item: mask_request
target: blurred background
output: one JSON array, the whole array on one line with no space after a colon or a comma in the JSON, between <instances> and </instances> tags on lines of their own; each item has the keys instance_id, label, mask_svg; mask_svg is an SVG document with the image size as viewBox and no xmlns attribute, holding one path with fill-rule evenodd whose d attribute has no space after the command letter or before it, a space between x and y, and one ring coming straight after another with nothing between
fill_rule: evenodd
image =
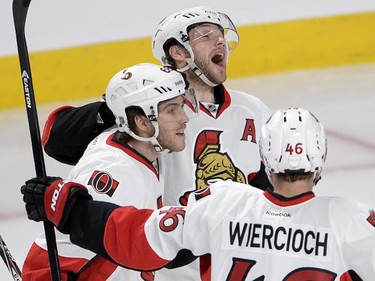
<instances>
[{"instance_id":1,"label":"blurred background","mask_svg":"<svg viewBox=\"0 0 375 281\"><path fill-rule=\"evenodd\" d=\"M375 0L314 0L270 0L196 1L190 0L188 6L208 5L229 15L237 27L241 38L239 47L230 55L226 87L244 91L260 98L273 110L282 107L300 106L311 110L325 126L328 137L328 157L321 181L316 188L317 195L339 195L363 201L375 207L375 128L372 123L375 118L375 35ZM151 53L151 37L158 23L165 16L186 7L186 1L164 0L160 6L154 1L139 0L130 4L126 1L114 0L39 0L31 2L26 23L26 32L39 119L41 130L49 113L57 107L63 105L79 105L100 99L111 76L123 67L141 62L156 62ZM27 221L19 189L25 180L35 176L35 171L24 101L12 14L12 0L2 0L0 4L0 82L1 88L0 117L0 153L2 182L0 186L0 233L20 267L33 240L43 229L42 224ZM65 176L72 167L59 163L45 155L47 174ZM3 281L13 280L4 264L0 264L0 276Z\"/></svg>"}]
</instances>

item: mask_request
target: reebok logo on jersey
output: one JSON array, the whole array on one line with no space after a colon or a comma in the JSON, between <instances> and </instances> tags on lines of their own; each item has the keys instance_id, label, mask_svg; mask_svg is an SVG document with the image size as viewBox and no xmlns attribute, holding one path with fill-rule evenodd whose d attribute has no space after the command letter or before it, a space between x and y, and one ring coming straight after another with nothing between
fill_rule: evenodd
<instances>
[{"instance_id":1,"label":"reebok logo on jersey","mask_svg":"<svg viewBox=\"0 0 375 281\"><path fill-rule=\"evenodd\" d=\"M292 214L290 213L274 212L270 211L266 211L266 213L265 214L270 216L281 217L291 218L292 216Z\"/></svg>"},{"instance_id":2,"label":"reebok logo on jersey","mask_svg":"<svg viewBox=\"0 0 375 281\"><path fill-rule=\"evenodd\" d=\"M368 222L374 227L375 227L375 214L374 210L370 210L370 214L368 218L367 219Z\"/></svg>"},{"instance_id":3,"label":"reebok logo on jersey","mask_svg":"<svg viewBox=\"0 0 375 281\"><path fill-rule=\"evenodd\" d=\"M108 172L95 170L91 176L88 182L88 185L91 185L96 192L100 194L105 194L111 197L117 188L119 184L119 182L112 177Z\"/></svg>"}]
</instances>

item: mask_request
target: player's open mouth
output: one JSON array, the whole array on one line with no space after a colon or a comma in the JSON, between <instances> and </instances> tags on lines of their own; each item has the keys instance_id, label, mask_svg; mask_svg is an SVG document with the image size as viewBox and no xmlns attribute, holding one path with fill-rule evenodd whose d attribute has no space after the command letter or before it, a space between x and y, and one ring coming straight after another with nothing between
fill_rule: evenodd
<instances>
[{"instance_id":1,"label":"player's open mouth","mask_svg":"<svg viewBox=\"0 0 375 281\"><path fill-rule=\"evenodd\" d=\"M212 62L221 66L224 66L224 62L225 56L223 53L218 53L214 55L211 60Z\"/></svg>"}]
</instances>

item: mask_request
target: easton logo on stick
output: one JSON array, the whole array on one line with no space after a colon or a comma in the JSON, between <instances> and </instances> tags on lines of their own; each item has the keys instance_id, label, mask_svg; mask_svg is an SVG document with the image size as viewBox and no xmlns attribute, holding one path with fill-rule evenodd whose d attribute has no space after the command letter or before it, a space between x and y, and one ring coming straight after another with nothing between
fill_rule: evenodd
<instances>
[{"instance_id":1,"label":"easton logo on stick","mask_svg":"<svg viewBox=\"0 0 375 281\"><path fill-rule=\"evenodd\" d=\"M25 98L27 107L30 108L31 108L31 100L30 96L29 83L30 79L28 74L26 70L23 70L22 74L22 78L24 86Z\"/></svg>"}]
</instances>

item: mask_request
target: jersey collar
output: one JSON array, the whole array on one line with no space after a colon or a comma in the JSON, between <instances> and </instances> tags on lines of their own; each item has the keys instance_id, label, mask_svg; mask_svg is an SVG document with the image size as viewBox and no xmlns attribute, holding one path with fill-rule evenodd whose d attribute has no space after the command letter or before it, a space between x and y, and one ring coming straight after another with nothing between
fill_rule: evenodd
<instances>
[{"instance_id":1,"label":"jersey collar","mask_svg":"<svg viewBox=\"0 0 375 281\"><path fill-rule=\"evenodd\" d=\"M200 104L200 111L201 111L215 119L218 119L223 112L230 106L231 102L231 97L227 90L226 89L223 84L221 84L214 87L214 94L215 102L218 106L218 108L214 115L201 103Z\"/></svg>"},{"instance_id":2,"label":"jersey collar","mask_svg":"<svg viewBox=\"0 0 375 281\"><path fill-rule=\"evenodd\" d=\"M289 206L297 205L301 203L305 202L315 197L314 193L310 191L310 192L303 193L293 197L288 198L274 192L270 190L265 190L264 195L268 200L277 205L282 207Z\"/></svg>"},{"instance_id":3,"label":"jersey collar","mask_svg":"<svg viewBox=\"0 0 375 281\"><path fill-rule=\"evenodd\" d=\"M153 172L158 179L159 179L159 173L158 169L155 168L159 166L159 161L158 159L154 160L158 162L156 166L155 163L150 162L149 160L137 151L131 147L125 142L122 142L118 140L116 136L121 132L117 131L116 132L110 135L107 139L106 143L110 146L117 148L121 150L137 161L143 164L144 165Z\"/></svg>"}]
</instances>

